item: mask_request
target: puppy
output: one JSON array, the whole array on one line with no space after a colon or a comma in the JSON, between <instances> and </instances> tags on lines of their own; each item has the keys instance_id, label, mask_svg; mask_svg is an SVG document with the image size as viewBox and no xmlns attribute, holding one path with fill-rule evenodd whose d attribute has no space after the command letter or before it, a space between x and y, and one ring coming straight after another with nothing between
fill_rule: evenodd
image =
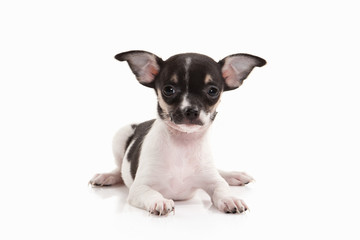
<instances>
[{"instance_id":1,"label":"puppy","mask_svg":"<svg viewBox=\"0 0 360 240\"><path fill-rule=\"evenodd\" d=\"M165 61L153 54L145 51L131 51L117 54L115 58L120 61L126 61L139 82L145 86L154 89L158 100L157 107L158 115L156 119L141 123L125 126L117 132L113 140L113 151L117 166L115 170L109 173L97 174L89 181L94 186L107 186L123 182L129 189L128 201L132 205L156 215L166 215L174 210L174 200L185 200L193 197L196 189L203 189L211 198L213 205L221 211L227 213L242 213L248 209L244 201L232 195L230 191L229 185L245 185L254 179L248 175L240 172L230 172L218 171L214 165L207 139L208 131L217 114L216 110L223 92L238 88L247 77L254 67L261 67L267 63L264 59L247 54L235 54L227 57L218 62L204 55L192 53L179 54L171 57Z\"/></svg>"}]
</instances>

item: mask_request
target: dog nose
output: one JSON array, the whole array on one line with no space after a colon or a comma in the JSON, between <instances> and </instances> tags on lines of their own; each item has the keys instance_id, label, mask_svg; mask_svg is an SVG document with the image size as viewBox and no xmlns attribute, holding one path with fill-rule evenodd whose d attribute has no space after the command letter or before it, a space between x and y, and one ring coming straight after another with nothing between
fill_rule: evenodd
<instances>
[{"instance_id":1,"label":"dog nose","mask_svg":"<svg viewBox=\"0 0 360 240\"><path fill-rule=\"evenodd\" d=\"M199 116L199 111L196 109L191 108L187 108L186 110L185 108L185 114L184 114L187 119L191 121L192 121L198 118Z\"/></svg>"}]
</instances>

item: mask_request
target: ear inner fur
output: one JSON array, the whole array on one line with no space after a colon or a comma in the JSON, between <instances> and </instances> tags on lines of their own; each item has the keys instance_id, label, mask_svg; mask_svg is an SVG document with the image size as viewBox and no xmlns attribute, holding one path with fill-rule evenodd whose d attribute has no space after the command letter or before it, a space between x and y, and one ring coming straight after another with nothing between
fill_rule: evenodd
<instances>
[{"instance_id":1,"label":"ear inner fur","mask_svg":"<svg viewBox=\"0 0 360 240\"><path fill-rule=\"evenodd\" d=\"M161 58L157 57L156 55L149 52L143 51L130 51L122 53L116 55L115 58L120 61L127 61L132 71L136 77L139 82L144 85L150 87L154 87L154 81L157 75L159 74L162 62L163 62Z\"/></svg>"},{"instance_id":2,"label":"ear inner fur","mask_svg":"<svg viewBox=\"0 0 360 240\"><path fill-rule=\"evenodd\" d=\"M254 67L261 67L265 65L266 61L259 57L248 54L235 54L227 57L218 62L221 67L222 75L225 81L225 90L230 90L238 88L242 83L248 76Z\"/></svg>"}]
</instances>

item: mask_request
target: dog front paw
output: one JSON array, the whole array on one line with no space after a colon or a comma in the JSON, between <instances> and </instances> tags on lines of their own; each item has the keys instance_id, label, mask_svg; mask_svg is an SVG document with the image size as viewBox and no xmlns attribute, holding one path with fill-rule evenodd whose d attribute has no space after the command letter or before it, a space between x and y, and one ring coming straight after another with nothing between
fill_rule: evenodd
<instances>
[{"instance_id":1,"label":"dog front paw","mask_svg":"<svg viewBox=\"0 0 360 240\"><path fill-rule=\"evenodd\" d=\"M245 204L243 200L235 198L236 197L225 197L218 200L218 201L214 203L217 208L221 211L227 213L240 213L244 212L248 210L248 206Z\"/></svg>"},{"instance_id":2,"label":"dog front paw","mask_svg":"<svg viewBox=\"0 0 360 240\"><path fill-rule=\"evenodd\" d=\"M148 210L150 214L162 216L167 216L170 212L174 212L175 215L175 205L173 200L169 199L162 199L164 200L159 200L154 202L149 205Z\"/></svg>"}]
</instances>

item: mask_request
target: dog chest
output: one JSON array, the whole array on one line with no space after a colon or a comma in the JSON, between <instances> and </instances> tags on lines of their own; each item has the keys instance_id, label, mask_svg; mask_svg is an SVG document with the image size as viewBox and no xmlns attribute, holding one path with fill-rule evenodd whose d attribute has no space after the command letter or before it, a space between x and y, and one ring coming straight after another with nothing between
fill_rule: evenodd
<instances>
[{"instance_id":1,"label":"dog chest","mask_svg":"<svg viewBox=\"0 0 360 240\"><path fill-rule=\"evenodd\" d=\"M165 168L163 169L164 177L162 182L163 188L163 194L175 199L185 199L189 198L197 187L197 182L198 172L201 170L202 160L201 146L199 144L190 146L186 145L173 144L169 144L164 150L163 155L163 160L165 164Z\"/></svg>"}]
</instances>

